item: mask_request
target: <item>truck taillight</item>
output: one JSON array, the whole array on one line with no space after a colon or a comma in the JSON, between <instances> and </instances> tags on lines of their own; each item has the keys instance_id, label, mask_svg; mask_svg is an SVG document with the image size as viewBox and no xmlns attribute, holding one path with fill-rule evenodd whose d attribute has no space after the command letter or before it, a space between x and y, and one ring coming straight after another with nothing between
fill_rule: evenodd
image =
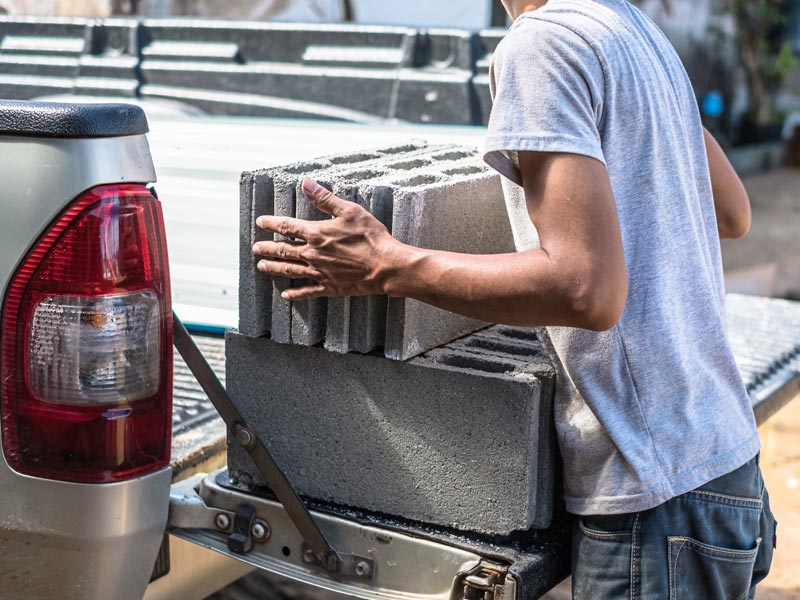
<instances>
[{"instance_id":1,"label":"truck taillight","mask_svg":"<svg viewBox=\"0 0 800 600\"><path fill-rule=\"evenodd\" d=\"M172 355L172 320L166 242L160 204L142 184L123 184L96 187L78 197L34 245L9 283L3 306L0 334L0 401L4 454L10 466L21 473L66 481L96 483L119 481L154 471L168 464L171 433Z\"/></svg>"}]
</instances>

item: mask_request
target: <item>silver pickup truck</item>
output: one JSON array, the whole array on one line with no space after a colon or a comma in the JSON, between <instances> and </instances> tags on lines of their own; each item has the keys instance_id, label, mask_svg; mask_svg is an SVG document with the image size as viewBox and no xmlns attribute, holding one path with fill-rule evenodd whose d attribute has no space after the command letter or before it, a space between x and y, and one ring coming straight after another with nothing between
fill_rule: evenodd
<instances>
[{"instance_id":1,"label":"silver pickup truck","mask_svg":"<svg viewBox=\"0 0 800 600\"><path fill-rule=\"evenodd\" d=\"M558 509L548 529L495 538L423 525L396 517L353 511L296 496L254 431L235 413L218 378L224 358L224 341L206 330L187 328L173 315L164 221L154 186L156 175L147 138L148 122L140 107L122 104L72 104L1 101L0 110L0 178L2 182L0 230L0 400L2 455L0 462L0 600L203 598L253 569L270 572L334 594L375 600L525 600L539 597L569 574L568 519ZM728 303L732 341L760 422L768 418L800 390L800 307L790 302L731 296ZM215 407L231 434L230 438L250 451L273 493L255 493L232 486L219 460L224 443ZM183 357L173 357L173 343Z\"/></svg>"}]
</instances>

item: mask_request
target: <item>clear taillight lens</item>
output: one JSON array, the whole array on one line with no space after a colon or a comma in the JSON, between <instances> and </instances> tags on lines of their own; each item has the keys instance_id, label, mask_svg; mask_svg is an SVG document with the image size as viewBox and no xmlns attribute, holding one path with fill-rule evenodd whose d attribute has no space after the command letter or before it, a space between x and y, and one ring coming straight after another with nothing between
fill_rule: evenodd
<instances>
[{"instance_id":1,"label":"clear taillight lens","mask_svg":"<svg viewBox=\"0 0 800 600\"><path fill-rule=\"evenodd\" d=\"M156 393L160 382L160 303L153 291L101 297L63 296L46 296L35 306L28 333L28 376L32 395L44 402L81 405L120 404L145 399Z\"/></svg>"},{"instance_id":2,"label":"clear taillight lens","mask_svg":"<svg viewBox=\"0 0 800 600\"><path fill-rule=\"evenodd\" d=\"M126 184L97 187L81 195L34 246L10 282L3 305L0 360L3 449L10 467L27 474L75 482L112 482L130 478L164 467L169 461L171 423L172 325L166 246L160 204L143 185Z\"/></svg>"}]
</instances>

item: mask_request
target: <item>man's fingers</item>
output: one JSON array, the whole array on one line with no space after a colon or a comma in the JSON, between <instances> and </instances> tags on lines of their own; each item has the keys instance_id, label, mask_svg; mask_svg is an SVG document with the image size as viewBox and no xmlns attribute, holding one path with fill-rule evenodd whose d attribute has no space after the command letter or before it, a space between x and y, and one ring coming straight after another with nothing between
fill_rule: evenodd
<instances>
[{"instance_id":1,"label":"man's fingers","mask_svg":"<svg viewBox=\"0 0 800 600\"><path fill-rule=\"evenodd\" d=\"M297 302L298 301L311 300L313 299L327 296L326 289L323 285L312 285L303 287L286 289L282 294L283 299Z\"/></svg>"},{"instance_id":2,"label":"man's fingers","mask_svg":"<svg viewBox=\"0 0 800 600\"><path fill-rule=\"evenodd\" d=\"M311 179L307 178L303 182L303 190L306 196L312 204L322 211L333 216L340 217L343 211L350 203L336 196L331 192Z\"/></svg>"},{"instance_id":3,"label":"man's fingers","mask_svg":"<svg viewBox=\"0 0 800 600\"><path fill-rule=\"evenodd\" d=\"M314 279L320 276L320 272L305 264L294 262L278 260L261 260L257 266L259 271L274 276L292 279Z\"/></svg>"},{"instance_id":4,"label":"man's fingers","mask_svg":"<svg viewBox=\"0 0 800 600\"><path fill-rule=\"evenodd\" d=\"M306 247L306 243L288 242L274 242L267 241L256 243L253 247L253 253L257 255L285 260L303 261L301 256L302 250Z\"/></svg>"},{"instance_id":5,"label":"man's fingers","mask_svg":"<svg viewBox=\"0 0 800 600\"><path fill-rule=\"evenodd\" d=\"M309 232L307 221L286 217L265 215L257 218L256 224L260 228L280 235L287 238L301 239L306 240Z\"/></svg>"}]
</instances>

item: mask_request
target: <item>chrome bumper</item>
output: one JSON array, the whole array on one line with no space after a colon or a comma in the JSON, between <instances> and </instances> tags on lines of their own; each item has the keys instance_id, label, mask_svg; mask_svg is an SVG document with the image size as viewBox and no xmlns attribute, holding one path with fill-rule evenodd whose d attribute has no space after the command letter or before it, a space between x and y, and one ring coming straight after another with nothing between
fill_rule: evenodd
<instances>
[{"instance_id":1,"label":"chrome bumper","mask_svg":"<svg viewBox=\"0 0 800 600\"><path fill-rule=\"evenodd\" d=\"M515 600L517 584L504 566L485 560L477 554L442 544L314 511L311 515L337 550L367 559L361 567L357 564L352 575L333 575L324 570L305 549L303 540L279 503L218 485L214 477L201 474L172 486L168 527L171 535L200 545L253 566L318 588L367 600L459 600L466 597L483 598L487 590L495 600ZM253 549L243 554L230 551L228 541L235 528L237 509L247 504L256 511L249 534Z\"/></svg>"}]
</instances>

